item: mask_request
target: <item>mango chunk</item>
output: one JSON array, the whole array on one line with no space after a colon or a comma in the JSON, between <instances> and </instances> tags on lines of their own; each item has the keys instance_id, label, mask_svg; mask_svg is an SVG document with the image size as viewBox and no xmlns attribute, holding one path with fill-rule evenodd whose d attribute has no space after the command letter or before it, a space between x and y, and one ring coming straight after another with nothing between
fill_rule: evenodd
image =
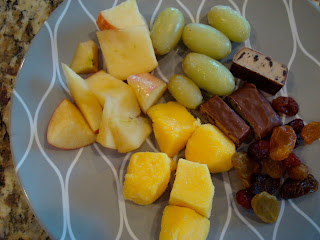
<instances>
[{"instance_id":1,"label":"mango chunk","mask_svg":"<svg viewBox=\"0 0 320 240\"><path fill-rule=\"evenodd\" d=\"M205 164L202 164L189 161L183 159L179 159L176 174L176 176L170 196L169 204L174 205L191 208L198 213L203 216L209 218L211 214L213 195L214 197L214 188L208 168Z\"/></svg>"},{"instance_id":2,"label":"mango chunk","mask_svg":"<svg viewBox=\"0 0 320 240\"><path fill-rule=\"evenodd\" d=\"M161 229L160 233L159 240L205 240L208 234L210 226L210 221L206 218L198 214L191 209L177 206L169 205L164 209L162 218L161 223Z\"/></svg>"},{"instance_id":3,"label":"mango chunk","mask_svg":"<svg viewBox=\"0 0 320 240\"><path fill-rule=\"evenodd\" d=\"M168 185L170 179L171 169L171 160L165 153L143 152L139 152L132 155L128 166L123 187L123 193L124 199L130 200L137 204L142 205L147 205L152 203L161 196L166 189Z\"/></svg>"},{"instance_id":4,"label":"mango chunk","mask_svg":"<svg viewBox=\"0 0 320 240\"><path fill-rule=\"evenodd\" d=\"M185 152L185 156L187 160L200 163L207 165L211 173L215 173L224 172L229 170L233 167L231 159L236 150L234 143L216 127L210 124L205 124L196 129L196 130L188 141Z\"/></svg>"},{"instance_id":5,"label":"mango chunk","mask_svg":"<svg viewBox=\"0 0 320 240\"><path fill-rule=\"evenodd\" d=\"M169 102L164 104L158 104L150 108L147 112L148 116L152 119L153 123L153 128L156 140L158 144L161 151L165 153L170 157L172 157L177 154L185 147L188 140L194 131L201 123L193 117L187 110L184 106L176 102Z\"/></svg>"}]
</instances>

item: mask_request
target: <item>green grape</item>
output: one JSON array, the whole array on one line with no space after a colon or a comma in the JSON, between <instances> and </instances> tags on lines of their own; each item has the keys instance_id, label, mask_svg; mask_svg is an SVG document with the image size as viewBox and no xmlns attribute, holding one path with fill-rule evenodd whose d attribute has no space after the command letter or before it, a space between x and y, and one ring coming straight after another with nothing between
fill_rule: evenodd
<instances>
[{"instance_id":1,"label":"green grape","mask_svg":"<svg viewBox=\"0 0 320 240\"><path fill-rule=\"evenodd\" d=\"M154 49L156 54L163 55L167 53L175 47L181 38L184 26L184 18L182 13L178 9L174 8L166 8L160 13L156 19L151 31L151 35L150 35Z\"/></svg>"},{"instance_id":2,"label":"green grape","mask_svg":"<svg viewBox=\"0 0 320 240\"><path fill-rule=\"evenodd\" d=\"M201 104L202 98L201 92L198 86L190 79L182 75L173 75L169 81L168 86L168 90L177 101L184 106L191 109L195 109L197 106Z\"/></svg>"},{"instance_id":3,"label":"green grape","mask_svg":"<svg viewBox=\"0 0 320 240\"><path fill-rule=\"evenodd\" d=\"M249 38L250 34L250 25L248 21L236 11L230 7L226 6L219 6L212 7L208 13L208 23L213 27L217 29L226 35L231 41L236 42L242 42Z\"/></svg>"},{"instance_id":4,"label":"green grape","mask_svg":"<svg viewBox=\"0 0 320 240\"><path fill-rule=\"evenodd\" d=\"M183 32L182 37L184 43L191 51L204 54L215 59L221 59L227 56L231 51L231 43L229 39L222 33L218 30L210 26L202 24L195 23L191 23L186 25Z\"/></svg>"},{"instance_id":5,"label":"green grape","mask_svg":"<svg viewBox=\"0 0 320 240\"><path fill-rule=\"evenodd\" d=\"M182 63L182 67L187 76L193 80L200 88L205 90L213 94L221 96L230 94L234 91L235 84L233 76L229 70L223 65L219 62L203 54L195 53L189 53L185 58Z\"/></svg>"}]
</instances>

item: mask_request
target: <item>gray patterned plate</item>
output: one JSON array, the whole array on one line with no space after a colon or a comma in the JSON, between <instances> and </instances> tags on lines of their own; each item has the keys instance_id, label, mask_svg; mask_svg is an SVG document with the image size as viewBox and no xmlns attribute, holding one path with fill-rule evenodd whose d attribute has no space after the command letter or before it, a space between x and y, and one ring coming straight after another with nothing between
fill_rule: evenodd
<instances>
[{"instance_id":1,"label":"gray patterned plate","mask_svg":"<svg viewBox=\"0 0 320 240\"><path fill-rule=\"evenodd\" d=\"M99 11L117 4L117 0L95 0L89 1L65 0L44 24L32 42L19 73L14 91L11 113L11 146L17 172L33 211L50 235L55 239L138 239L143 240L158 239L162 210L167 205L170 188L153 204L146 206L139 206L122 199L121 188L130 154L119 154L95 144L77 150L67 151L55 149L47 144L45 136L47 125L54 110L63 97L70 99L61 69L60 62L70 63L76 46L77 42L91 39L97 42L95 19ZM320 27L320 11L310 1L274 0L214 0L138 0L139 9L151 26L158 12L167 7L176 7L183 12L186 22L207 22L206 14L211 7L218 4L229 5L242 13L251 22L252 30L250 39L242 44L233 44L233 52L221 62L227 65L238 50L245 45L267 54L288 65L290 70L286 87L282 90L280 94L293 96L298 102L300 106L299 116L307 122L320 120L320 78ZM235 203L234 195L241 187L234 170L223 174L213 174L212 179L217 191L214 197L209 239L320 239L320 192L289 201L279 200L280 212L278 220L275 224L263 224L251 210L245 210ZM159 67L154 71L155 75L165 80L175 73L181 73L181 62L188 50L181 44L165 56L159 59ZM317 141L309 145L297 148L295 152L310 168L313 175L320 181L320 145ZM155 138L151 137L138 151L152 151ZM286 122L292 119L282 119Z\"/></svg>"}]
</instances>

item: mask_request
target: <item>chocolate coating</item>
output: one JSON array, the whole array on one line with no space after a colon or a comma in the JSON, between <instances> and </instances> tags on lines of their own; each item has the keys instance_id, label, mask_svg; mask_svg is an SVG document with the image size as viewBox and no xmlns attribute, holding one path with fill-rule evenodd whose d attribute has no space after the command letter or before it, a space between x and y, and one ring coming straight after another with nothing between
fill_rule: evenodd
<instances>
[{"instance_id":1,"label":"chocolate coating","mask_svg":"<svg viewBox=\"0 0 320 240\"><path fill-rule=\"evenodd\" d=\"M254 133L256 140L260 140L266 136L271 132L273 128L282 124L281 120L277 114L273 109L268 101L257 89L254 84L248 83L244 83L242 87L227 97L227 101L230 103L233 108L251 127Z\"/></svg>"},{"instance_id":2,"label":"chocolate coating","mask_svg":"<svg viewBox=\"0 0 320 240\"><path fill-rule=\"evenodd\" d=\"M226 135L238 146L244 141L245 141L250 134L251 131L249 126L245 123L246 122L234 112L219 96L214 96L200 106L200 111L206 118L211 124L215 125Z\"/></svg>"}]
</instances>

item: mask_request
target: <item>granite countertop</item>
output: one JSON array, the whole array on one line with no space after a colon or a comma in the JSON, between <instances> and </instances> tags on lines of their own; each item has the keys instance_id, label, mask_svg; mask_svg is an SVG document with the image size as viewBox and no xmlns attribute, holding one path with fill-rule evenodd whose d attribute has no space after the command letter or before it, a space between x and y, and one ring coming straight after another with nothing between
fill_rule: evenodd
<instances>
[{"instance_id":1,"label":"granite countertop","mask_svg":"<svg viewBox=\"0 0 320 240\"><path fill-rule=\"evenodd\" d=\"M0 57L1 61L0 66L0 114L1 118L0 123L0 239L50 239L33 214L21 189L20 184L14 169L13 161L11 155L8 130L9 128L9 114L11 93L15 82L15 78L22 60L28 48L31 41L49 15L63 0L31 0L27 1L9 0L3 0L0 4Z\"/></svg>"},{"instance_id":2,"label":"granite countertop","mask_svg":"<svg viewBox=\"0 0 320 240\"><path fill-rule=\"evenodd\" d=\"M50 239L33 214L22 191L19 181L15 172L10 150L9 125L9 118L10 100L18 69L31 41L49 15L63 0L34 0L24 1L2 0L0 4L0 106L0 201L0 240L5 239ZM320 0L313 0L318 7Z\"/></svg>"}]
</instances>

